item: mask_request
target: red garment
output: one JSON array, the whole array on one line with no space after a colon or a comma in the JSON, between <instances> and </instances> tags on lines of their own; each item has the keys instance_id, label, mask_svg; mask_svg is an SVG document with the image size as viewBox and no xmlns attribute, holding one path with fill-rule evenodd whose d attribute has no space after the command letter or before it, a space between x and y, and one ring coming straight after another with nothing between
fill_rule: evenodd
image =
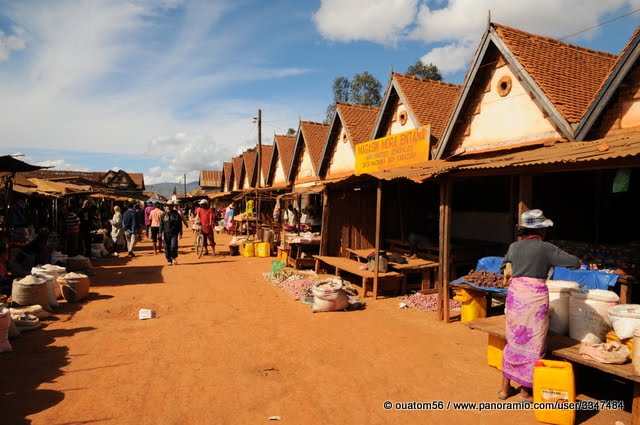
<instances>
[{"instance_id":1,"label":"red garment","mask_svg":"<svg viewBox=\"0 0 640 425\"><path fill-rule=\"evenodd\" d=\"M215 215L214 211L210 208L206 209L206 210L200 207L196 208L196 214L202 226L202 233L211 233L213 227L215 222Z\"/></svg>"}]
</instances>

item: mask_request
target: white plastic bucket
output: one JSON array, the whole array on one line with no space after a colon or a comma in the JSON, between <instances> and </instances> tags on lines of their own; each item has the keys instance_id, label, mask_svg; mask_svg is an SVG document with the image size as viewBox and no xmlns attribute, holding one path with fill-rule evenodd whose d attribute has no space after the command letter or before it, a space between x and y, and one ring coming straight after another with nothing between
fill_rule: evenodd
<instances>
[{"instance_id":1,"label":"white plastic bucket","mask_svg":"<svg viewBox=\"0 0 640 425\"><path fill-rule=\"evenodd\" d=\"M569 301L572 292L579 290L579 284L576 282L552 280L548 280L546 283L549 290L549 312L550 317L549 330L560 335L568 335L569 331Z\"/></svg>"},{"instance_id":2,"label":"white plastic bucket","mask_svg":"<svg viewBox=\"0 0 640 425\"><path fill-rule=\"evenodd\" d=\"M611 330L611 325L608 312L609 308L619 304L619 296L613 292L605 290L594 289L586 293L578 292L571 292L570 301L569 336L576 340L592 344L598 344L606 341L606 333Z\"/></svg>"},{"instance_id":3,"label":"white plastic bucket","mask_svg":"<svg viewBox=\"0 0 640 425\"><path fill-rule=\"evenodd\" d=\"M617 337L620 339L625 339L633 337L635 330L640 328L640 305L634 304L620 304L609 308L608 314Z\"/></svg>"}]
</instances>

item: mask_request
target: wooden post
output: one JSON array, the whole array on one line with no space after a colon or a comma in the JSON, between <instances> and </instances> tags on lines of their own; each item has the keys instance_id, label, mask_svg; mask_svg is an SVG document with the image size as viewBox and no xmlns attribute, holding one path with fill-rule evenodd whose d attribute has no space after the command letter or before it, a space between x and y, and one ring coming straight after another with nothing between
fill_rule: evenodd
<instances>
[{"instance_id":1,"label":"wooden post","mask_svg":"<svg viewBox=\"0 0 640 425\"><path fill-rule=\"evenodd\" d=\"M448 283L450 279L450 231L451 209L452 182L447 180L440 183L440 210L439 233L439 271L438 294L437 315L439 320L445 320L448 324L449 318L449 292Z\"/></svg>"},{"instance_id":2,"label":"wooden post","mask_svg":"<svg viewBox=\"0 0 640 425\"><path fill-rule=\"evenodd\" d=\"M531 208L532 204L532 175L527 175L521 174L520 177L519 191L518 214L517 221L519 225L519 220L523 212L527 211Z\"/></svg>"},{"instance_id":3,"label":"wooden post","mask_svg":"<svg viewBox=\"0 0 640 425\"><path fill-rule=\"evenodd\" d=\"M321 256L328 256L328 238L329 230L328 232L329 220L329 202L328 189L326 186L323 191L322 219L321 220L321 238L320 247L319 251Z\"/></svg>"},{"instance_id":4,"label":"wooden post","mask_svg":"<svg viewBox=\"0 0 640 425\"><path fill-rule=\"evenodd\" d=\"M377 188L376 211L376 218L375 241L375 264L374 271L373 294L373 299L376 300L377 298L378 285L379 263L380 237L381 215L381 208L382 186L382 181L378 180L377 184Z\"/></svg>"}]
</instances>

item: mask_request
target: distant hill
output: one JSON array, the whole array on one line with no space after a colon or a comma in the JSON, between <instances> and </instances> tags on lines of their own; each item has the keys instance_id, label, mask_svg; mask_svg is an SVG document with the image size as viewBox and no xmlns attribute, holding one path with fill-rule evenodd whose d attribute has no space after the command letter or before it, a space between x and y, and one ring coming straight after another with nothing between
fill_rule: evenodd
<instances>
[{"instance_id":1,"label":"distant hill","mask_svg":"<svg viewBox=\"0 0 640 425\"><path fill-rule=\"evenodd\" d=\"M165 197L170 198L173 193L174 186L176 190L178 195L184 195L184 183L168 183L164 183L150 184L145 184L145 191L149 192L153 192ZM195 189L199 188L197 180L192 182L187 182L186 188L186 192L188 193Z\"/></svg>"}]
</instances>

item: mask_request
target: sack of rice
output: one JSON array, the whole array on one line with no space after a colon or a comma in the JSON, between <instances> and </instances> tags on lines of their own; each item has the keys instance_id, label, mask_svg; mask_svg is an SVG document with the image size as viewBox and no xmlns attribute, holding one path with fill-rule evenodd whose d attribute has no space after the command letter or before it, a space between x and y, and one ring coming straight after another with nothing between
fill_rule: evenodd
<instances>
[{"instance_id":1,"label":"sack of rice","mask_svg":"<svg viewBox=\"0 0 640 425\"><path fill-rule=\"evenodd\" d=\"M63 298L68 302L76 302L82 300L88 295L90 286L90 280L87 275L73 272L61 276L57 279L60 286Z\"/></svg>"},{"instance_id":2,"label":"sack of rice","mask_svg":"<svg viewBox=\"0 0 640 425\"><path fill-rule=\"evenodd\" d=\"M55 293L54 286L58 286L53 275L42 273L33 272L33 270L39 270L36 268L32 268L32 275L38 278L41 278L45 280L45 285L47 289L48 302L48 306L52 308L58 307L57 297Z\"/></svg>"},{"instance_id":3,"label":"sack of rice","mask_svg":"<svg viewBox=\"0 0 640 425\"><path fill-rule=\"evenodd\" d=\"M347 294L342 290L343 284L342 279L338 278L330 278L315 282L311 289L314 296L314 303L312 307L312 312L322 312L343 310L348 307L349 303Z\"/></svg>"},{"instance_id":4,"label":"sack of rice","mask_svg":"<svg viewBox=\"0 0 640 425\"><path fill-rule=\"evenodd\" d=\"M47 264L40 267L46 272L44 273L54 276L54 286L53 284L55 294L57 299L61 299L62 296L59 285L56 283L59 276L67 273L66 268L53 264Z\"/></svg>"},{"instance_id":5,"label":"sack of rice","mask_svg":"<svg viewBox=\"0 0 640 425\"><path fill-rule=\"evenodd\" d=\"M0 311L0 352L7 352L12 351L12 347L9 341L9 332L11 317L8 309L2 308Z\"/></svg>"},{"instance_id":6,"label":"sack of rice","mask_svg":"<svg viewBox=\"0 0 640 425\"><path fill-rule=\"evenodd\" d=\"M49 300L45 279L39 278L32 275L28 275L22 279L14 280L12 287L12 298L14 303L23 306L28 306L36 304L41 305L45 310L50 311Z\"/></svg>"}]
</instances>

